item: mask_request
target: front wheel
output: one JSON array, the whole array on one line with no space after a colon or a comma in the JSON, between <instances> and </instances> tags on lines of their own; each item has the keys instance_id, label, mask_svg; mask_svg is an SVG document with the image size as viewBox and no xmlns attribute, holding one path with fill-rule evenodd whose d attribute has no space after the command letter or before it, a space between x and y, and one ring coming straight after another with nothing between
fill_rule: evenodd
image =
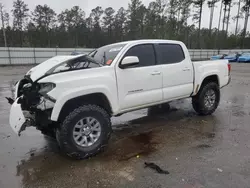
<instances>
[{"instance_id":1,"label":"front wheel","mask_svg":"<svg viewBox=\"0 0 250 188\"><path fill-rule=\"evenodd\" d=\"M200 115L209 115L213 113L217 108L219 104L220 98L220 90L218 84L213 82L210 82L203 86L202 87L198 93L197 95L192 98L192 104L195 111Z\"/></svg>"},{"instance_id":2,"label":"front wheel","mask_svg":"<svg viewBox=\"0 0 250 188\"><path fill-rule=\"evenodd\" d=\"M66 117L61 126L57 131L57 135L56 135L59 145L64 152L69 156L78 159L82 159L90 157L100 152L108 143L110 137L111 131L111 126L110 117L108 113L102 108L96 105L84 105L77 108Z\"/></svg>"}]
</instances>

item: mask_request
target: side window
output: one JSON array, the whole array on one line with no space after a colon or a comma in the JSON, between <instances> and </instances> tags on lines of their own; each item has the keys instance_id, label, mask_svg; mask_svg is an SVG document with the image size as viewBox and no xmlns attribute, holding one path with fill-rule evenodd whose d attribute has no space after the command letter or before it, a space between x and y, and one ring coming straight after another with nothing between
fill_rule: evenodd
<instances>
[{"instance_id":1,"label":"side window","mask_svg":"<svg viewBox=\"0 0 250 188\"><path fill-rule=\"evenodd\" d=\"M156 64L154 48L152 44L144 44L142 45L138 45L133 47L127 51L124 57L131 56L137 56L139 59L139 65L136 67L151 66Z\"/></svg>"},{"instance_id":2,"label":"side window","mask_svg":"<svg viewBox=\"0 0 250 188\"><path fill-rule=\"evenodd\" d=\"M185 56L181 46L177 44L159 44L159 50L161 57L161 64L167 64L178 63L184 60L185 58Z\"/></svg>"}]
</instances>

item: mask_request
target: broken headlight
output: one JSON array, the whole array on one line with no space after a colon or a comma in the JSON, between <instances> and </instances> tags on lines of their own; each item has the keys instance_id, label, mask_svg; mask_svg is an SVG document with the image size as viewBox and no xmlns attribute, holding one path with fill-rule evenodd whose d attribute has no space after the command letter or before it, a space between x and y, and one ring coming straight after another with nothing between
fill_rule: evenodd
<instances>
[{"instance_id":1,"label":"broken headlight","mask_svg":"<svg viewBox=\"0 0 250 188\"><path fill-rule=\"evenodd\" d=\"M22 89L20 91L21 93L26 94L31 92L32 90L32 84L30 83L26 83L28 84L24 84Z\"/></svg>"},{"instance_id":2,"label":"broken headlight","mask_svg":"<svg viewBox=\"0 0 250 188\"><path fill-rule=\"evenodd\" d=\"M52 83L40 83L40 88L39 93L42 95L46 94L52 90L56 87L56 84Z\"/></svg>"}]
</instances>

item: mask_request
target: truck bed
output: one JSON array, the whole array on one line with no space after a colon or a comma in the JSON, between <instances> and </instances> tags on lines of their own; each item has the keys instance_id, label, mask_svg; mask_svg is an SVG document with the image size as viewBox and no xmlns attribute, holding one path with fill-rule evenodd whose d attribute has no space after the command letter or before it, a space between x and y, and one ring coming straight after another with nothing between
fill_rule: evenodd
<instances>
[{"instance_id":1,"label":"truck bed","mask_svg":"<svg viewBox=\"0 0 250 188\"><path fill-rule=\"evenodd\" d=\"M215 75L218 77L219 83L220 88L228 84L230 77L228 67L228 60L209 60L205 61L194 61L193 63L194 73L194 88L193 95L194 95L199 91L200 85L204 79L205 78L209 75Z\"/></svg>"}]
</instances>

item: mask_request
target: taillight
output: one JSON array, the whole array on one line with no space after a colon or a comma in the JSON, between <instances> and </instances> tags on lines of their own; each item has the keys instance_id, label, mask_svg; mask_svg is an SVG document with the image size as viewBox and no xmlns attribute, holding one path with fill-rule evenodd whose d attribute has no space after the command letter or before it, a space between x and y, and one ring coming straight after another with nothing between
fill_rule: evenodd
<instances>
[{"instance_id":1,"label":"taillight","mask_svg":"<svg viewBox=\"0 0 250 188\"><path fill-rule=\"evenodd\" d=\"M228 74L230 74L231 70L231 64L228 63Z\"/></svg>"}]
</instances>

